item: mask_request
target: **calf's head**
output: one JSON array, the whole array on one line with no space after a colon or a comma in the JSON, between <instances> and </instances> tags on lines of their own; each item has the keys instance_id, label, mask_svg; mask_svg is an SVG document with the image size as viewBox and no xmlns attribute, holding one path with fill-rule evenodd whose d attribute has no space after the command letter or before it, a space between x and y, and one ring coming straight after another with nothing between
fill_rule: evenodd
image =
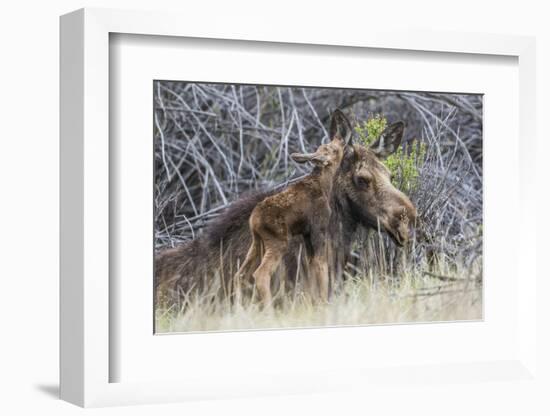
<instances>
[{"instance_id":1,"label":"calf's head","mask_svg":"<svg viewBox=\"0 0 550 416\"><path fill-rule=\"evenodd\" d=\"M319 168L328 168L335 172L340 165L344 155L344 151L350 141L352 133L351 126L345 115L339 110L335 110L332 116L331 127L331 142L320 145L315 152L306 154L296 153L291 154L291 158L298 163L311 162Z\"/></svg>"},{"instance_id":2,"label":"calf's head","mask_svg":"<svg viewBox=\"0 0 550 416\"><path fill-rule=\"evenodd\" d=\"M320 168L332 167L335 171L338 167L342 159L344 151L344 144L339 140L334 140L329 143L321 145L314 153L309 153L305 154L299 153L294 153L290 155L295 162L300 163L310 162Z\"/></svg>"},{"instance_id":3,"label":"calf's head","mask_svg":"<svg viewBox=\"0 0 550 416\"><path fill-rule=\"evenodd\" d=\"M386 232L397 245L401 246L407 243L411 237L416 223L416 210L410 199L393 185L390 171L383 163L384 159L398 149L403 135L404 125L401 121L387 127L378 139L369 147L356 144L347 146L336 178L335 188L338 193L337 198L344 199L343 203L347 205L354 220L369 228L379 229Z\"/></svg>"}]
</instances>

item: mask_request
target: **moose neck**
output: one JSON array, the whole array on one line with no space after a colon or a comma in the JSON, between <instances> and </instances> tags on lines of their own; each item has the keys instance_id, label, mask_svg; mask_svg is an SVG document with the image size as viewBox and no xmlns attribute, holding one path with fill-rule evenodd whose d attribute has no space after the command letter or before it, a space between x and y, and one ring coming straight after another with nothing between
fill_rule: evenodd
<instances>
[{"instance_id":1,"label":"moose neck","mask_svg":"<svg viewBox=\"0 0 550 416\"><path fill-rule=\"evenodd\" d=\"M361 224L356 217L350 204L351 203L346 193L346 186L339 179L338 175L334 181L333 191L331 198L331 217L330 226L331 240L336 250L345 252L347 257L351 248L351 243L355 237L357 231Z\"/></svg>"},{"instance_id":2,"label":"moose neck","mask_svg":"<svg viewBox=\"0 0 550 416\"><path fill-rule=\"evenodd\" d=\"M324 192L328 195L331 195L333 186L334 179L334 175L337 168L332 166L320 167L315 167L310 175L311 177L316 179L319 183Z\"/></svg>"}]
</instances>

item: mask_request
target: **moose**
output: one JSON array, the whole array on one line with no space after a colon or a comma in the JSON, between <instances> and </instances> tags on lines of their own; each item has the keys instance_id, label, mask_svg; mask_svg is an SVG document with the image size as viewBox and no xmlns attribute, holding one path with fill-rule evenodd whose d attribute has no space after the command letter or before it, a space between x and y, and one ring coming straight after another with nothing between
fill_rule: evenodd
<instances>
[{"instance_id":1,"label":"moose","mask_svg":"<svg viewBox=\"0 0 550 416\"><path fill-rule=\"evenodd\" d=\"M352 245L360 228L379 230L387 233L396 245L403 246L410 240L416 221L416 209L408 197L392 185L390 172L383 163L384 159L399 148L404 132L404 122L396 122L386 127L378 139L368 147L350 142L344 149L342 159L334 175L330 200L330 213L327 232L329 237L326 257L331 283L341 279L346 265L350 259ZM220 282L221 290L226 294L233 293L233 273L244 260L252 241L249 223L251 215L257 205L281 190L275 189L254 193L241 197L231 204L214 220L206 228L201 236L179 246L161 251L155 258L155 284L157 301L179 302L194 290L200 292L212 287L215 282ZM301 247L307 246L307 232L290 237L285 255L282 260L286 277L292 281L301 262ZM354 132L347 117L340 111L334 111L330 120L329 135L330 140L339 137L348 142Z\"/></svg>"},{"instance_id":2,"label":"moose","mask_svg":"<svg viewBox=\"0 0 550 416\"><path fill-rule=\"evenodd\" d=\"M295 153L290 157L298 163L312 162L315 167L309 175L280 192L268 197L256 205L251 214L249 221L252 242L246 257L235 278L242 279L247 275L250 268L261 258L261 262L253 275L255 283L264 305L270 305L272 300L270 287L271 277L288 250L290 237L299 235L304 239L309 266L318 288L320 299L328 301L328 270L326 250L327 233L331 210L330 205L334 176L342 159L346 142L350 137L344 138L336 135L330 143L321 145L314 153L305 154ZM336 112L333 117L343 117L342 113Z\"/></svg>"}]
</instances>

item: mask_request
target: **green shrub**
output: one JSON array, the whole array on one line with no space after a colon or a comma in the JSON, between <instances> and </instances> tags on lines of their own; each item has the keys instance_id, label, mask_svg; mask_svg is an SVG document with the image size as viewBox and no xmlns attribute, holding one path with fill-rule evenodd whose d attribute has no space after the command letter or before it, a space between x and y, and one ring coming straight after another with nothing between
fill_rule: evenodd
<instances>
[{"instance_id":1,"label":"green shrub","mask_svg":"<svg viewBox=\"0 0 550 416\"><path fill-rule=\"evenodd\" d=\"M426 144L415 139L407 144L405 149L401 146L392 154L385 159L384 163L392 174L392 181L395 186L406 193L413 191L418 188L420 169L425 162L426 152ZM387 119L382 115L378 114L370 117L367 121L357 124L355 128L361 142L366 146L368 146L377 140L387 126Z\"/></svg>"},{"instance_id":2,"label":"green shrub","mask_svg":"<svg viewBox=\"0 0 550 416\"><path fill-rule=\"evenodd\" d=\"M378 139L387 126L387 120L383 115L378 114L368 118L368 120L362 124L357 124L355 129L359 136L361 140L365 145L369 145Z\"/></svg>"}]
</instances>

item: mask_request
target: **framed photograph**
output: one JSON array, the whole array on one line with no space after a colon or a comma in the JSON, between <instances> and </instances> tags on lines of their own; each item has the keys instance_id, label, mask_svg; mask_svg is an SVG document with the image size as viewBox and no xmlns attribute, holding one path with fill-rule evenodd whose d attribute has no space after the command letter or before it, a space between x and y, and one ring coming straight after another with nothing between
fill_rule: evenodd
<instances>
[{"instance_id":1,"label":"framed photograph","mask_svg":"<svg viewBox=\"0 0 550 416\"><path fill-rule=\"evenodd\" d=\"M276 26L246 27L237 36L226 23L207 28L197 22L181 25L181 17L174 14L85 9L61 17L61 398L84 407L329 391L367 388L373 391L390 382L410 384L441 382L537 381L535 377L536 321L534 251L535 218L527 214L535 201L529 178L534 172L534 39L510 36L365 30L344 27L327 37L326 31L279 30ZM511 216L520 226L509 227Z\"/></svg>"}]
</instances>

